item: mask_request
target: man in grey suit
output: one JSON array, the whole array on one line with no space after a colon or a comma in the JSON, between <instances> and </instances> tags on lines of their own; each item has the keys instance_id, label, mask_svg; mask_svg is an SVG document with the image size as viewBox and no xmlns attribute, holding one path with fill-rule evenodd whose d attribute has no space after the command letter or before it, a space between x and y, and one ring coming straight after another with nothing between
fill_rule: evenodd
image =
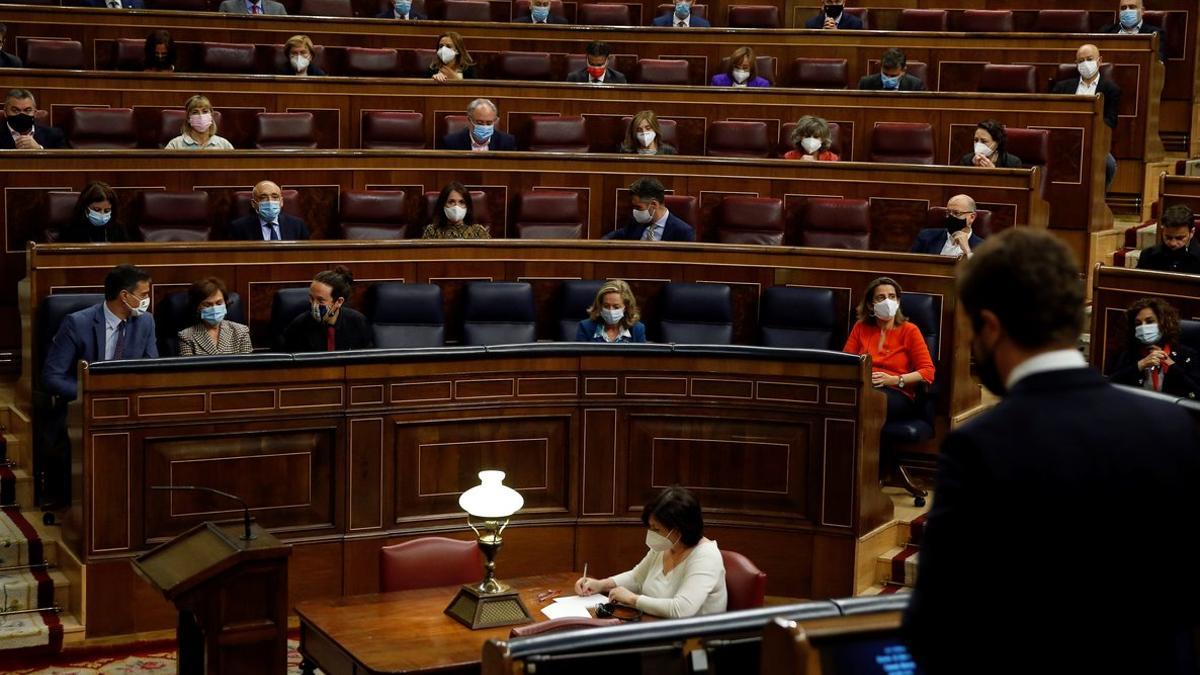
<instances>
[{"instance_id":1,"label":"man in grey suit","mask_svg":"<svg viewBox=\"0 0 1200 675\"><path fill-rule=\"evenodd\" d=\"M224 0L219 7L220 13L267 15L287 15L287 11L283 4L274 0Z\"/></svg>"}]
</instances>

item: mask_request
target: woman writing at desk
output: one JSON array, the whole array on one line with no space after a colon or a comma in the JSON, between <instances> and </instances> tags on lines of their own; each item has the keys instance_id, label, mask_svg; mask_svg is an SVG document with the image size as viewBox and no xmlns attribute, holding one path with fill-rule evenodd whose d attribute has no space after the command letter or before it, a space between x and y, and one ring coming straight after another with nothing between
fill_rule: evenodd
<instances>
[{"instance_id":1,"label":"woman writing at desk","mask_svg":"<svg viewBox=\"0 0 1200 675\"><path fill-rule=\"evenodd\" d=\"M685 488L673 486L664 490L643 508L642 521L647 526L646 543L650 550L633 569L606 579L581 578L576 582L575 593L585 595L607 592L609 600L640 609L647 614L668 618L679 618L725 612L727 604L725 571L721 554L715 542L704 537L701 509L697 499Z\"/></svg>"}]
</instances>

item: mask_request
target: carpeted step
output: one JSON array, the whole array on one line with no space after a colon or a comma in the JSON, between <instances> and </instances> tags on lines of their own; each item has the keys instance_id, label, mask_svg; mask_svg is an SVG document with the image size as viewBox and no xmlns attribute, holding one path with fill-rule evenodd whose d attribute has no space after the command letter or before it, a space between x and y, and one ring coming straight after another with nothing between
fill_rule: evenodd
<instances>
[{"instance_id":1,"label":"carpeted step","mask_svg":"<svg viewBox=\"0 0 1200 675\"><path fill-rule=\"evenodd\" d=\"M927 520L928 512L926 512L913 519L909 524L910 531L909 544L915 546L920 546L923 538Z\"/></svg>"},{"instance_id":2,"label":"carpeted step","mask_svg":"<svg viewBox=\"0 0 1200 675\"><path fill-rule=\"evenodd\" d=\"M34 526L22 515L17 507L0 508L0 568L16 567L41 564L45 562L43 543Z\"/></svg>"},{"instance_id":3,"label":"carpeted step","mask_svg":"<svg viewBox=\"0 0 1200 675\"><path fill-rule=\"evenodd\" d=\"M913 589L902 585L890 583L873 585L862 593L860 595L864 596L885 595L889 594L908 593Z\"/></svg>"},{"instance_id":4,"label":"carpeted step","mask_svg":"<svg viewBox=\"0 0 1200 675\"><path fill-rule=\"evenodd\" d=\"M877 558L877 577L885 582L899 584L910 587L915 584L917 572L919 553L919 547L909 545L892 549Z\"/></svg>"},{"instance_id":5,"label":"carpeted step","mask_svg":"<svg viewBox=\"0 0 1200 675\"><path fill-rule=\"evenodd\" d=\"M6 611L32 609L55 606L57 592L66 588L65 577L42 566L45 561L43 543L33 525L22 515L17 507L0 508L0 579L0 601ZM56 612L52 611L9 613L0 624L0 661L20 656L57 653L62 649L63 627Z\"/></svg>"}]
</instances>

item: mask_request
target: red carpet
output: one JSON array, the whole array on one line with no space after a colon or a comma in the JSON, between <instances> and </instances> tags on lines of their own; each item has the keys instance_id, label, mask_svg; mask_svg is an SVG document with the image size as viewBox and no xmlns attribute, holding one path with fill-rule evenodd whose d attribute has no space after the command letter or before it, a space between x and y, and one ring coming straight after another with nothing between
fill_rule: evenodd
<instances>
[{"instance_id":1,"label":"red carpet","mask_svg":"<svg viewBox=\"0 0 1200 675\"><path fill-rule=\"evenodd\" d=\"M10 659L8 651L0 661L3 665L0 675L82 675L151 672L167 675L176 673L176 654L174 640L136 643L110 647L70 649L53 657ZM299 674L300 657L295 639L288 639L288 674Z\"/></svg>"}]
</instances>

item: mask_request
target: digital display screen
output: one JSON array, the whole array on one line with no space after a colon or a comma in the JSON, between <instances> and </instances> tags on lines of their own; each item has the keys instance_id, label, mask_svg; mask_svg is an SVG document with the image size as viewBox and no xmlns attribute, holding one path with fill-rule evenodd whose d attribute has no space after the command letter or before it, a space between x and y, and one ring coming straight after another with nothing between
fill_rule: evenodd
<instances>
[{"instance_id":1,"label":"digital display screen","mask_svg":"<svg viewBox=\"0 0 1200 675\"><path fill-rule=\"evenodd\" d=\"M821 649L824 674L829 675L919 675L920 671L903 642L894 637L883 637L875 638L866 637L859 639L854 639L823 645Z\"/></svg>"}]
</instances>

